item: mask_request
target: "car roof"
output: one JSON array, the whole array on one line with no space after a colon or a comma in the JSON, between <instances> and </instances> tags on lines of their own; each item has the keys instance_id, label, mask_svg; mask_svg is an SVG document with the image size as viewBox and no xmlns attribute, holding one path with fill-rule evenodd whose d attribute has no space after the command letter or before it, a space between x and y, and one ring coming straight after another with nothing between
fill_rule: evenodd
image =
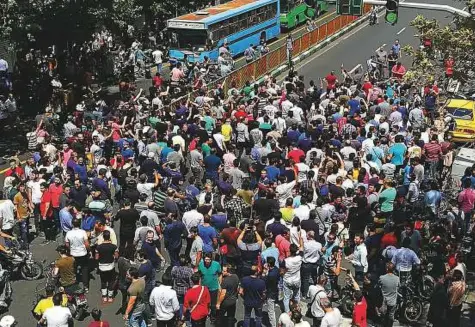
<instances>
[{"instance_id":1,"label":"car roof","mask_svg":"<svg viewBox=\"0 0 475 327\"><path fill-rule=\"evenodd\" d=\"M475 101L471 100L463 99L449 99L447 102L446 106L452 108L470 109L474 109L475 107Z\"/></svg>"}]
</instances>

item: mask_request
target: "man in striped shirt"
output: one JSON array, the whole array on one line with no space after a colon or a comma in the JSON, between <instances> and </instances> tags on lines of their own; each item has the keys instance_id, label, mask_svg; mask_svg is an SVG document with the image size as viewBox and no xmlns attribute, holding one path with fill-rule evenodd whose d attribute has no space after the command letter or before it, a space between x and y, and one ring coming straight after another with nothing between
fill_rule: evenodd
<instances>
[{"instance_id":1,"label":"man in striped shirt","mask_svg":"<svg viewBox=\"0 0 475 327\"><path fill-rule=\"evenodd\" d=\"M442 157L442 150L440 145L438 141L438 134L433 134L429 143L426 143L423 148L423 154L425 155L427 167L426 168L429 172L429 178L436 179L437 170L439 162Z\"/></svg>"}]
</instances>

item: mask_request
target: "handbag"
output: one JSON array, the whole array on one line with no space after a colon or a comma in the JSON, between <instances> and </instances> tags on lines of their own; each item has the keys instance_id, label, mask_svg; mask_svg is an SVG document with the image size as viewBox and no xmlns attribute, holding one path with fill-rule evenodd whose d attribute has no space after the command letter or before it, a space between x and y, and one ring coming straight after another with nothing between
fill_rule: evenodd
<instances>
[{"instance_id":1,"label":"handbag","mask_svg":"<svg viewBox=\"0 0 475 327\"><path fill-rule=\"evenodd\" d=\"M312 311L311 311L313 304L315 301L317 297L320 292L323 292L323 290L319 290L315 295L310 304L307 308L307 310L305 316L309 318L316 318L312 315Z\"/></svg>"}]
</instances>

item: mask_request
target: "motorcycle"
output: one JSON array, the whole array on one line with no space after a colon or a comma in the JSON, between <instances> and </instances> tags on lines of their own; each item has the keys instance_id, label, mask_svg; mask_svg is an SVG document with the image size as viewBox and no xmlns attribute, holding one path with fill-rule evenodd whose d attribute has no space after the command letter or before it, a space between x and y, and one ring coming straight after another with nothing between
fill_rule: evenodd
<instances>
[{"instance_id":1,"label":"motorcycle","mask_svg":"<svg viewBox=\"0 0 475 327\"><path fill-rule=\"evenodd\" d=\"M19 272L22 278L26 280L36 280L40 278L43 274L43 266L41 263L34 260L32 252L28 249L25 250L21 249L19 242L15 240L16 241L12 241L10 249L12 253L8 256L5 256L6 266L7 270L11 272Z\"/></svg>"},{"instance_id":2,"label":"motorcycle","mask_svg":"<svg viewBox=\"0 0 475 327\"><path fill-rule=\"evenodd\" d=\"M341 290L340 299L341 297L340 304L340 308L343 315L348 316L352 316L354 305L354 292L355 292L352 279L348 276L346 276L345 279L345 284Z\"/></svg>"},{"instance_id":3,"label":"motorcycle","mask_svg":"<svg viewBox=\"0 0 475 327\"><path fill-rule=\"evenodd\" d=\"M35 290L36 298L36 302L34 303L34 307L44 296L43 293L47 288L55 288L59 292L64 294L67 298L67 306L70 311L73 318L79 321L83 321L89 314L89 310L88 301L84 289L78 286L72 287L66 290L62 287L58 285L58 280L53 274L55 266L55 262L53 262L49 265L49 269L46 271L45 278L45 282L38 285Z\"/></svg>"},{"instance_id":4,"label":"motorcycle","mask_svg":"<svg viewBox=\"0 0 475 327\"><path fill-rule=\"evenodd\" d=\"M398 297L395 315L399 321L403 320L411 324L416 323L420 320L423 313L423 304L417 297L414 291L411 287L403 285L398 291Z\"/></svg>"},{"instance_id":5,"label":"motorcycle","mask_svg":"<svg viewBox=\"0 0 475 327\"><path fill-rule=\"evenodd\" d=\"M13 294L12 284L10 278L10 274L8 270L3 269L3 268L0 264L0 311L7 310L12 300L12 292Z\"/></svg>"}]
</instances>

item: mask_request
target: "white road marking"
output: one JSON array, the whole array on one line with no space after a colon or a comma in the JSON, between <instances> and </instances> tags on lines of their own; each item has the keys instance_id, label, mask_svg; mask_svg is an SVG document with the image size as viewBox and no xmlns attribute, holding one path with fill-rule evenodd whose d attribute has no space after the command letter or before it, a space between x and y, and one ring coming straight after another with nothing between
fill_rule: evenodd
<instances>
[{"instance_id":1,"label":"white road marking","mask_svg":"<svg viewBox=\"0 0 475 327\"><path fill-rule=\"evenodd\" d=\"M398 35L400 35L406 28L407 27L403 27L397 34Z\"/></svg>"}]
</instances>

